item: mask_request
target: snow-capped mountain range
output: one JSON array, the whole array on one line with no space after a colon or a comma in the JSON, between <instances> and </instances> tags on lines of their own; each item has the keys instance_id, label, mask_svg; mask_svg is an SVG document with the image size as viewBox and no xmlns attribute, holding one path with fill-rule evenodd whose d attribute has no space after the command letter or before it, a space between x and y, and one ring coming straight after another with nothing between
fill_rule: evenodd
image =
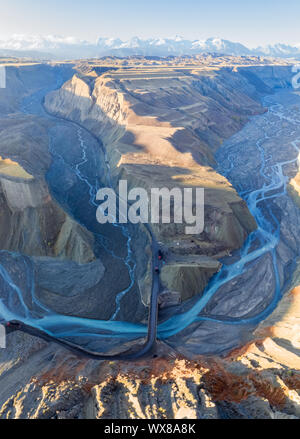
<instances>
[{"instance_id":1,"label":"snow-capped mountain range","mask_svg":"<svg viewBox=\"0 0 300 439\"><path fill-rule=\"evenodd\" d=\"M0 39L0 56L27 56L39 58L62 58L66 59L81 58L89 58L106 56L110 55L117 56L142 55L147 56L192 55L211 52L212 53L232 55L251 55L288 58L291 57L300 59L300 44L291 45L279 44L258 47L254 49L250 49L239 43L217 38L209 38L205 40L187 40L178 36L174 38L158 38L142 39L135 37L127 41L123 41L118 38L100 38L95 43L71 37L65 37L49 35L50 36L38 36L14 35L8 39Z\"/></svg>"}]
</instances>

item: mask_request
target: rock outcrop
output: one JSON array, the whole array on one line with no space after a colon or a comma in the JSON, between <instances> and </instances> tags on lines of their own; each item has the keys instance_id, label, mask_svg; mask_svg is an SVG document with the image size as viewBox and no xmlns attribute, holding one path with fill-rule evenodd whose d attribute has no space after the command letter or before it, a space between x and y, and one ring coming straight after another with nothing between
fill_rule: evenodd
<instances>
[{"instance_id":1,"label":"rock outcrop","mask_svg":"<svg viewBox=\"0 0 300 439\"><path fill-rule=\"evenodd\" d=\"M184 235L181 227L156 227L152 228L167 250L168 256L161 275L166 290L159 301L174 306L200 292L220 266L219 259L239 247L256 225L245 204L231 185L215 169L214 154L223 140L239 129L250 116L264 111L256 99L274 87L285 85L287 72L270 67L245 71L221 69L184 71L177 68L167 72L130 71L100 76L96 74L84 76L80 72L61 89L49 95L46 101L47 110L84 125L104 142L115 185L119 178L128 179L131 187L172 186L203 186L207 190L205 228L203 234L191 238ZM100 363L76 357L63 349L22 333L8 334L7 349L0 352L0 419L75 419L137 419L202 419L235 418L300 419L299 331L299 270L296 270L290 294L285 295L276 310L256 331L243 347L230 353L224 358L196 356L192 362L183 358L167 344L158 342L158 359L147 359L133 364L106 362ZM6 116L0 135L8 122L31 134L11 142L1 141L0 156L4 159L18 163L18 170L11 171L12 162L0 165L1 210L0 221L0 248L24 253L20 256L1 251L1 265L12 267L15 277L21 280L24 272L18 261L28 262L26 254L32 256L37 282L37 298L59 313L99 318L100 311L109 315L100 286L105 267L100 260L94 260L92 235L72 220L53 200L47 188L44 176L50 162L42 121L33 116ZM140 240L141 248L135 248L135 256L143 260L147 273L139 276L140 290L145 304L149 301L151 252L143 233L134 238ZM289 266L289 249L296 232L286 217L282 220L284 240L279 248L282 266L280 273L282 283ZM249 291L232 286L240 300L234 308L228 300L233 317L244 307ZM263 267L252 266L251 276L258 272L270 284L270 256L265 256ZM17 96L11 97L0 109L13 111L17 103ZM223 350L227 340L221 337L215 343ZM199 343L201 327L189 346ZM262 287L262 283L253 294L253 301ZM218 296L212 306L218 311ZM286 208L279 200L277 210ZM182 334L182 345L189 338ZM33 296L24 295L27 301Z\"/></svg>"},{"instance_id":2,"label":"rock outcrop","mask_svg":"<svg viewBox=\"0 0 300 439\"><path fill-rule=\"evenodd\" d=\"M124 363L104 363L100 365L91 361L80 360L54 346L39 342L28 336L14 334L8 338L12 354L20 342L27 344L27 353L18 351L18 362L14 354L5 360L10 362L10 367L1 366L0 419L162 419L299 419L299 374L272 359L258 350L259 354L252 358L254 354L234 353L226 360L214 359L189 361L182 359L175 359L172 351L163 353L164 358L137 362L133 365ZM16 391L12 391L16 381L21 383Z\"/></svg>"},{"instance_id":3,"label":"rock outcrop","mask_svg":"<svg viewBox=\"0 0 300 439\"><path fill-rule=\"evenodd\" d=\"M0 168L0 252L1 262L8 271L12 270L19 280L24 300L29 303L35 300L31 295L32 290L44 306L48 305L62 314L75 314L93 317L99 308L87 302L89 295L96 295L106 269L99 260L95 261L94 246L94 236L67 214L53 198L46 181L46 175L51 165L52 160L49 149L49 131L56 122L39 116L40 99L37 95L36 100L26 99L33 93L52 82L57 74L53 68L40 65L28 67L7 67L7 89L1 89L0 100L2 115L0 122L0 153L1 157ZM10 293L5 289L5 281L1 278L1 299L8 301ZM32 303L30 311L39 316L41 309ZM38 106L30 111L34 114L27 114L27 105ZM107 311L107 318L112 313L113 309ZM67 73L62 70L62 76Z\"/></svg>"},{"instance_id":4,"label":"rock outcrop","mask_svg":"<svg viewBox=\"0 0 300 439\"><path fill-rule=\"evenodd\" d=\"M241 74L220 70L191 69L183 72L172 68L154 71L145 69L120 70L98 76L79 72L59 90L49 94L46 98L45 104L48 111L81 124L101 139L107 151L114 182L127 179L129 188L142 187L149 191L154 187L205 187L205 231L193 237L185 235L183 225L152 225L156 237L173 252L183 256L188 254L201 255L212 259L209 265L218 269L217 259L240 247L249 233L257 227L246 206L226 179L215 171L214 154L224 139L240 128L250 116L264 111L256 99L259 94ZM209 268L206 274L203 267L205 281L194 286L192 295L201 292L214 271ZM186 266L182 280L184 284L192 274ZM144 303L149 303L149 289L143 296ZM191 297L191 288L188 292L183 292L183 298Z\"/></svg>"},{"instance_id":5,"label":"rock outcrop","mask_svg":"<svg viewBox=\"0 0 300 439\"><path fill-rule=\"evenodd\" d=\"M1 249L23 253L32 256L48 256L69 259L81 263L88 263L94 259L93 248L93 237L84 229L68 217L52 199L44 182L40 180L25 180L2 176L0 180L0 200L1 205L0 226L0 241Z\"/></svg>"},{"instance_id":6,"label":"rock outcrop","mask_svg":"<svg viewBox=\"0 0 300 439\"><path fill-rule=\"evenodd\" d=\"M220 270L221 265L218 261L208 257L202 256L185 256L175 255L167 259L166 263L163 267L161 273L161 281L164 287L171 291L176 291L180 293L180 296L183 301L187 300L200 293L198 292L204 290L209 280L214 274Z\"/></svg>"}]
</instances>

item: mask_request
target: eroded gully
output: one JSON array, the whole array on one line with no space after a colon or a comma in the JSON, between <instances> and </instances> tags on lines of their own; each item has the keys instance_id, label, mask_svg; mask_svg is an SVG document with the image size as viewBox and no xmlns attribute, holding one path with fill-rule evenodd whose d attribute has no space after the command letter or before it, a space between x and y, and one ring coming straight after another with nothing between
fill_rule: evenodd
<instances>
[{"instance_id":1,"label":"eroded gully","mask_svg":"<svg viewBox=\"0 0 300 439\"><path fill-rule=\"evenodd\" d=\"M176 314L167 319L158 326L158 337L163 340L172 339L177 334L182 332L187 337L189 327L193 329L206 322L213 325L219 323L230 326L256 325L273 312L287 286L289 273L284 277L281 272L278 260L278 248L280 244L282 219L274 205L278 200L288 197L287 190L288 181L296 172L300 145L299 110L293 110L293 106L275 95L264 99L269 111L265 115L254 117L243 130L224 143L217 155L220 173L224 174L239 191L240 195L246 200L250 211L257 221L258 229L249 236L244 245L232 261L225 261L222 269L212 280L203 294L182 307ZM43 316L39 318L34 317L22 299L22 290L14 284L8 272L1 265L0 273L10 289L12 294L17 296L19 303L19 311L15 311L12 301L8 303L0 302L0 314L4 320L19 320L56 338L76 338L79 344L81 338L92 337L100 340L106 338L132 340L144 337L148 328L144 325L113 320L117 313L120 302L130 288L120 292L116 301L116 312L111 321L101 321L55 314L41 303L36 302L40 307ZM217 309L209 309L209 305L223 288L229 289L235 282L240 283L260 260L263 264L266 257L270 257L272 262L270 266L272 281L261 295L253 307L251 282L248 288L249 304L245 299L240 311L230 312L230 291L226 296L223 307L219 300ZM81 153L80 160L70 165L76 177L87 185L90 196L88 201L95 211L98 206L95 200L99 182L93 181L84 172L88 157L88 133L83 128L76 126L78 141ZM130 274L131 282L134 282L135 265L130 247L130 237L127 231L121 230L125 234L127 245L127 255L123 260ZM66 160L50 146L54 163L58 160ZM251 153L245 162L245 144L251 140ZM282 136L289 145L287 150L282 154L280 142ZM290 258L295 259L299 254L298 243ZM244 162L246 167L237 171L237 166L241 167ZM300 98L295 96L295 102L299 105ZM34 286L32 286L33 300L37 300L34 296ZM253 134L249 140L249 129ZM52 117L44 113L42 117ZM268 146L273 143L273 149ZM113 251L106 247L106 251ZM255 171L255 176L250 174Z\"/></svg>"}]
</instances>

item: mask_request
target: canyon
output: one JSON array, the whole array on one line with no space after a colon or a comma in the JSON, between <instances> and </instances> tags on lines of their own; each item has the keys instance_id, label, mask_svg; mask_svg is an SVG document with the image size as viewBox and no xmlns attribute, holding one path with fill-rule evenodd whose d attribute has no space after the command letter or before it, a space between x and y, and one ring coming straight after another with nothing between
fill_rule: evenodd
<instances>
[{"instance_id":1,"label":"canyon","mask_svg":"<svg viewBox=\"0 0 300 439\"><path fill-rule=\"evenodd\" d=\"M166 257L161 274L162 289L158 331L157 357L147 365L141 360L132 368L131 364L99 363L77 358L52 344L18 332L8 334L8 348L0 353L0 417L113 417L115 408L108 394L121 399L123 417L190 417L207 418L230 417L299 417L299 356L297 328L299 324L298 291L299 226L298 173L300 98L291 88L292 68L286 61L265 63L258 58L216 57L213 65L204 57L191 65L183 58L174 66L169 62L131 59L126 66L119 59L88 62L21 65L7 64L7 89L0 90L1 270L1 299L0 314L3 320L21 320L49 333L97 351L119 353L145 340L148 309L151 298L152 272L151 235L143 225L99 225L96 220L96 191L105 185L117 189L119 180L127 180L129 188L140 187L149 191L152 187L205 188L205 230L196 236L185 235L183 224L155 224L150 226ZM157 409L163 394L167 407ZM231 383L238 388L238 396L230 392ZM223 382L223 397L218 390ZM160 379L165 384L158 390ZM168 402L176 399L176 407Z\"/></svg>"}]
</instances>

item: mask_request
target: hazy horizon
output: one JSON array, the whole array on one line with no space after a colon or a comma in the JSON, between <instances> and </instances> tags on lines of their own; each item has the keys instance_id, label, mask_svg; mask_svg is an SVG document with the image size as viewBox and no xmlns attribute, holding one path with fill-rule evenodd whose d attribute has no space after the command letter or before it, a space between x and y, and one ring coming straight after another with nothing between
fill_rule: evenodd
<instances>
[{"instance_id":1,"label":"hazy horizon","mask_svg":"<svg viewBox=\"0 0 300 439\"><path fill-rule=\"evenodd\" d=\"M15 34L47 36L51 35L68 36L94 42L100 37L127 39L137 36L142 39L152 38L174 38L177 34L188 40L204 40L211 37L215 37L242 43L250 48L274 43L293 44L300 43L300 30L298 24L298 17L300 13L300 3L296 0L288 0L284 3L277 0L266 0L263 5L259 0L253 0L249 5L236 0L213 0L209 2L201 0L188 0L184 2L177 0L153 0L149 2L144 0L125 2L121 0L116 0L112 3L100 0L73 1L69 0L2 0L0 20L0 39L9 38Z\"/></svg>"},{"instance_id":2,"label":"hazy horizon","mask_svg":"<svg viewBox=\"0 0 300 439\"><path fill-rule=\"evenodd\" d=\"M77 37L73 35L55 34L19 33L14 33L9 35L4 35L0 34L0 41L9 41L14 38L42 38L47 40L47 38L55 40L57 37L57 41L64 42L68 44L85 43L89 43L92 45L96 45L100 38L107 40L119 39L123 42L127 42L136 37L143 41L154 39L166 39L173 40L180 37L187 41L206 41L210 39L219 39L232 42L233 43L239 43L247 48L251 49L255 49L260 46L264 47L270 45L282 44L292 46L297 45L299 48L300 44L300 41L288 42L276 41L272 42L264 41L266 42L261 42L255 45L251 44L243 43L241 40L224 38L224 36L220 35L208 35L202 38L188 38L181 34L171 35L167 36L155 35L151 35L147 37L142 37L136 34L131 36L127 38L122 38L117 35L113 36L107 35L99 35L95 38L91 39Z\"/></svg>"}]
</instances>

